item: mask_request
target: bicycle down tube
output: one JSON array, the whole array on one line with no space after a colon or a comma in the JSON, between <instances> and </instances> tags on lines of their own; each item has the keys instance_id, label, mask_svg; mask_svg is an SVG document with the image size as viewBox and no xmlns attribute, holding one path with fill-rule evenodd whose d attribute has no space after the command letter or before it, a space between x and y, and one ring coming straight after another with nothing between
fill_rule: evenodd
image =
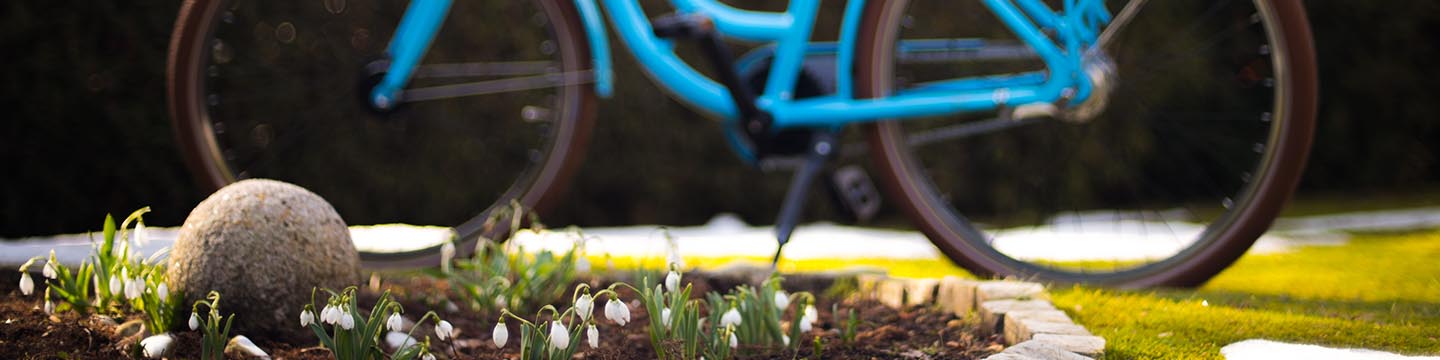
<instances>
[{"instance_id":1,"label":"bicycle down tube","mask_svg":"<svg viewBox=\"0 0 1440 360\"><path fill-rule=\"evenodd\" d=\"M850 89L853 83L852 65L863 0L847 0L838 47L835 81L838 93L796 100L791 93L802 69L820 0L791 0L784 12L763 12L737 9L714 0L670 0L680 12L706 15L724 36L735 39L774 44L774 53L765 88L756 101L757 107L770 113L777 128L832 127L891 118L909 118L981 111L1032 104L1081 103L1089 96L1092 85L1084 70L1086 47L1094 43L1111 16L1101 0L1065 0L1059 13L1040 0L981 0L1047 68L1040 72L956 79L898 91L883 98L855 99ZM586 30L595 60L594 82L601 95L609 95L612 81L607 36L595 1L600 1L616 32L652 80L679 100L708 115L724 119L736 119L738 111L726 87L700 73L675 54L673 43L657 37L637 0L574 0ZM390 64L383 80L371 93L372 105L386 109L399 97L448 10L451 0L412 0L389 47ZM982 49L989 45L979 39L937 39L901 42L901 54L951 50L958 44Z\"/></svg>"}]
</instances>

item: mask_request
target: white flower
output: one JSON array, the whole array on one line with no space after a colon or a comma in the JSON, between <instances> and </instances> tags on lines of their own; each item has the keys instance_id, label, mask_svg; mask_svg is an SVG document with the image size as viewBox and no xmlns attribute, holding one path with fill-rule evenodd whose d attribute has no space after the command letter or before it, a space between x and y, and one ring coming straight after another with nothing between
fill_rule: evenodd
<instances>
[{"instance_id":1,"label":"white flower","mask_svg":"<svg viewBox=\"0 0 1440 360\"><path fill-rule=\"evenodd\" d=\"M818 323L818 313L816 309L813 305L810 305L805 308L801 321L801 322L805 324L813 324Z\"/></svg>"},{"instance_id":2,"label":"white flower","mask_svg":"<svg viewBox=\"0 0 1440 360\"><path fill-rule=\"evenodd\" d=\"M143 222L139 222L133 230L135 243L141 246L145 246L148 242L148 238L146 235L146 230L145 226Z\"/></svg>"},{"instance_id":3,"label":"white flower","mask_svg":"<svg viewBox=\"0 0 1440 360\"><path fill-rule=\"evenodd\" d=\"M730 332L729 341L729 346L733 349L737 348L738 346L738 339L736 335L733 331Z\"/></svg>"},{"instance_id":4,"label":"white flower","mask_svg":"<svg viewBox=\"0 0 1440 360\"><path fill-rule=\"evenodd\" d=\"M606 317L621 326L623 326L630 321L630 315L629 308L621 302L612 297L607 303L604 310Z\"/></svg>"},{"instance_id":5,"label":"white flower","mask_svg":"<svg viewBox=\"0 0 1440 360\"><path fill-rule=\"evenodd\" d=\"M726 312L722 315L721 322L721 326L739 326L742 322L742 317L737 308L732 308Z\"/></svg>"},{"instance_id":6,"label":"white flower","mask_svg":"<svg viewBox=\"0 0 1440 360\"><path fill-rule=\"evenodd\" d=\"M450 270L451 262L455 255L456 251L454 243L450 241L446 241L441 248L441 263L442 271L448 273Z\"/></svg>"},{"instance_id":7,"label":"white flower","mask_svg":"<svg viewBox=\"0 0 1440 360\"><path fill-rule=\"evenodd\" d=\"M151 358L159 358L169 351L174 341L174 337L167 333L146 337L140 343L143 349L144 356Z\"/></svg>"},{"instance_id":8,"label":"white flower","mask_svg":"<svg viewBox=\"0 0 1440 360\"><path fill-rule=\"evenodd\" d=\"M679 288L680 275L676 271L672 271L666 276L665 283L666 287L669 291L673 292L678 290Z\"/></svg>"},{"instance_id":9,"label":"white flower","mask_svg":"<svg viewBox=\"0 0 1440 360\"><path fill-rule=\"evenodd\" d=\"M49 279L57 279L57 273L53 263L52 263L47 260L42 272L45 277Z\"/></svg>"},{"instance_id":10,"label":"white flower","mask_svg":"<svg viewBox=\"0 0 1440 360\"><path fill-rule=\"evenodd\" d=\"M400 350L416 344L418 341L404 332L392 331L387 333L384 339L387 346L394 350Z\"/></svg>"},{"instance_id":11,"label":"white flower","mask_svg":"<svg viewBox=\"0 0 1440 360\"><path fill-rule=\"evenodd\" d=\"M592 324L588 326L587 333L587 341L591 348L598 348L599 343L598 332L597 328Z\"/></svg>"},{"instance_id":12,"label":"white flower","mask_svg":"<svg viewBox=\"0 0 1440 360\"><path fill-rule=\"evenodd\" d=\"M21 278L19 282L19 287L23 295L27 296L33 294L34 288L34 283L28 272L22 272Z\"/></svg>"},{"instance_id":13,"label":"white flower","mask_svg":"<svg viewBox=\"0 0 1440 360\"><path fill-rule=\"evenodd\" d=\"M441 320L435 327L435 331L438 338L443 341L453 336L453 325L447 321Z\"/></svg>"},{"instance_id":14,"label":"white flower","mask_svg":"<svg viewBox=\"0 0 1440 360\"><path fill-rule=\"evenodd\" d=\"M112 276L109 281L109 287L111 295L118 295L123 294L123 284L117 274Z\"/></svg>"},{"instance_id":15,"label":"white flower","mask_svg":"<svg viewBox=\"0 0 1440 360\"><path fill-rule=\"evenodd\" d=\"M802 333L811 331L812 327L812 325L810 322L802 320L802 321L798 323L799 328Z\"/></svg>"},{"instance_id":16,"label":"white flower","mask_svg":"<svg viewBox=\"0 0 1440 360\"><path fill-rule=\"evenodd\" d=\"M329 324L336 324L339 320L340 315L340 311L337 307L332 304L327 304L325 308L322 311L320 316L322 323Z\"/></svg>"},{"instance_id":17,"label":"white flower","mask_svg":"<svg viewBox=\"0 0 1440 360\"><path fill-rule=\"evenodd\" d=\"M785 291L781 290L776 292L774 296L774 300L776 307L782 311L787 308L790 302L788 295Z\"/></svg>"},{"instance_id":18,"label":"white flower","mask_svg":"<svg viewBox=\"0 0 1440 360\"><path fill-rule=\"evenodd\" d=\"M668 308L662 308L661 317L662 322L665 327L669 329L671 325L671 310Z\"/></svg>"},{"instance_id":19,"label":"white flower","mask_svg":"<svg viewBox=\"0 0 1440 360\"><path fill-rule=\"evenodd\" d=\"M575 302L574 309L576 310L577 314L583 321L587 321L591 318L593 311L593 297L589 294L582 294Z\"/></svg>"},{"instance_id":20,"label":"white flower","mask_svg":"<svg viewBox=\"0 0 1440 360\"><path fill-rule=\"evenodd\" d=\"M144 289L144 283L141 279L137 278L126 281L127 282L124 293L126 298L131 300L139 298L142 294Z\"/></svg>"},{"instance_id":21,"label":"white flower","mask_svg":"<svg viewBox=\"0 0 1440 360\"><path fill-rule=\"evenodd\" d=\"M243 352L253 357L261 359L270 359L270 356L262 349L257 346L248 338L242 335L237 335L230 340L227 350L231 348L238 348Z\"/></svg>"},{"instance_id":22,"label":"white flower","mask_svg":"<svg viewBox=\"0 0 1440 360\"><path fill-rule=\"evenodd\" d=\"M427 353L422 356L422 360L436 360L435 356L433 354Z\"/></svg>"},{"instance_id":23,"label":"white flower","mask_svg":"<svg viewBox=\"0 0 1440 360\"><path fill-rule=\"evenodd\" d=\"M50 300L46 300L44 304L44 310L47 315L53 315L54 313L54 304Z\"/></svg>"},{"instance_id":24,"label":"white flower","mask_svg":"<svg viewBox=\"0 0 1440 360\"><path fill-rule=\"evenodd\" d=\"M200 326L200 320L197 313L192 312L191 316L188 320L188 326L192 331L197 330ZM304 321L302 319L302 324Z\"/></svg>"},{"instance_id":25,"label":"white flower","mask_svg":"<svg viewBox=\"0 0 1440 360\"><path fill-rule=\"evenodd\" d=\"M564 325L557 321L552 321L549 333L550 339L550 344L553 348L563 350L568 348L569 338L568 330Z\"/></svg>"},{"instance_id":26,"label":"white flower","mask_svg":"<svg viewBox=\"0 0 1440 360\"><path fill-rule=\"evenodd\" d=\"M300 323L302 327L308 327L309 325L314 324L315 317L313 313L308 309L302 311L300 318Z\"/></svg>"},{"instance_id":27,"label":"white flower","mask_svg":"<svg viewBox=\"0 0 1440 360\"><path fill-rule=\"evenodd\" d=\"M790 337L789 339L788 335L783 335L782 333L782 337L783 343L786 347L787 346L790 344Z\"/></svg>"},{"instance_id":28,"label":"white flower","mask_svg":"<svg viewBox=\"0 0 1440 360\"><path fill-rule=\"evenodd\" d=\"M341 328L347 330L352 330L355 324L354 316L347 310L345 310L340 312L340 317L338 321Z\"/></svg>"},{"instance_id":29,"label":"white flower","mask_svg":"<svg viewBox=\"0 0 1440 360\"><path fill-rule=\"evenodd\" d=\"M494 343L497 348L503 348L508 340L508 330L504 323L497 323L492 333L492 339Z\"/></svg>"},{"instance_id":30,"label":"white flower","mask_svg":"<svg viewBox=\"0 0 1440 360\"><path fill-rule=\"evenodd\" d=\"M400 331L403 324L402 318L398 312L396 313L392 313L388 318L386 323L389 330L394 331Z\"/></svg>"},{"instance_id":31,"label":"white flower","mask_svg":"<svg viewBox=\"0 0 1440 360\"><path fill-rule=\"evenodd\" d=\"M156 289L156 293L161 301L165 301L168 297L169 293L168 294L169 289L166 283L160 283Z\"/></svg>"}]
</instances>

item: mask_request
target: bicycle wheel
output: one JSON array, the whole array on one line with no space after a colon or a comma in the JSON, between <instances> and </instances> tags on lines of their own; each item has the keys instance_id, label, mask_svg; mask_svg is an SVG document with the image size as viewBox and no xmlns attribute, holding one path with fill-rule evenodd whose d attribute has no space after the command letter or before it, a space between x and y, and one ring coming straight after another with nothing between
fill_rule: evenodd
<instances>
[{"instance_id":1,"label":"bicycle wheel","mask_svg":"<svg viewBox=\"0 0 1440 360\"><path fill-rule=\"evenodd\" d=\"M455 2L410 85L410 89L462 84L488 89L482 94L403 103L391 112L374 111L361 100L386 67L380 60L409 1L387 0L191 0L183 4L172 39L168 69L168 99L176 134L191 170L202 187L211 190L244 178L274 178L304 186L330 201L348 224L412 223L453 226L466 245L480 236L501 239L510 221L484 222L514 200L529 210L544 211L554 203L580 161L592 130L594 94L587 81L556 80L590 76L590 56L575 8L563 0ZM434 264L439 246L406 253L361 255L369 266ZM463 256L473 246L459 246Z\"/></svg>"},{"instance_id":2,"label":"bicycle wheel","mask_svg":"<svg viewBox=\"0 0 1440 360\"><path fill-rule=\"evenodd\" d=\"M979 276L1011 276L1063 283L1088 283L1123 287L1198 286L1232 263L1267 229L1292 192L1304 167L1313 131L1317 88L1311 36L1302 7L1297 0L1169 0L1148 2L1106 48L1115 70L1108 105L1089 121L1003 120L995 113L881 122L867 127L873 161L892 198L945 255ZM1044 65L1022 51L959 49L921 54L897 52L898 40L978 37L989 43L1019 45L987 8L970 3L941 0L899 0L867 3L858 49L857 97L882 97L894 90L922 86L931 80L1042 69ZM1110 3L1109 9L1122 9L1125 3Z\"/></svg>"}]
</instances>

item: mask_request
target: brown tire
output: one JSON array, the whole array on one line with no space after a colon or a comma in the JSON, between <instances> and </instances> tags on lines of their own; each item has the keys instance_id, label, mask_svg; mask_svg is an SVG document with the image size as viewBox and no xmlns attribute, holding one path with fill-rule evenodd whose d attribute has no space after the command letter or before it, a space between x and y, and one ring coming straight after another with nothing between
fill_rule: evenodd
<instances>
[{"instance_id":1,"label":"brown tire","mask_svg":"<svg viewBox=\"0 0 1440 360\"><path fill-rule=\"evenodd\" d=\"M373 80L375 59L382 59L385 45L407 2L378 0L292 2L286 1L188 0L183 3L172 35L167 70L167 98L175 136L199 187L209 192L246 177L264 177L295 183L326 197L351 225L400 222L453 226L461 256L471 253L478 238L504 239L511 222L500 218L514 203L541 214L556 205L582 160L593 129L595 98L591 84L561 84L546 88L403 104L393 112L372 111L358 96L366 81ZM456 2L421 65L462 63L491 64L509 61L546 67L534 71L583 73L591 68L591 56L574 4L561 0L536 0L532 2ZM361 253L367 267L423 266L438 264L438 246L404 253ZM534 75L480 67L468 74L452 75L457 83L472 78ZM411 86L446 85L446 74L428 77L417 75ZM505 20L514 20L517 28L502 28Z\"/></svg>"},{"instance_id":2,"label":"brown tire","mask_svg":"<svg viewBox=\"0 0 1440 360\"><path fill-rule=\"evenodd\" d=\"M1214 46L1196 46L1193 54L1115 51L1122 55L1151 55L1166 62L1152 70L1163 77L1142 77L1145 56L1116 57L1121 85L1128 80L1147 83L1117 86L1109 109L1086 124L1051 122L1020 128L1024 132L995 140L966 138L940 151L906 145L907 134L926 130L919 127L966 121L961 118L877 122L867 127L872 159L889 197L946 256L980 277L1015 277L1062 283L1086 283L1120 287L1199 286L1234 262L1267 230L1298 184L1310 147L1315 122L1317 86L1313 44L1304 10L1299 0L1257 0L1254 5L1211 5L1196 0L1195 9L1210 9L1192 24L1145 20L1147 16L1166 17L1184 7L1185 1L1150 2L1126 32L1151 32L1218 29ZM1053 229L1063 224L1084 224L1097 206L1114 206L1114 224L1140 224L1146 233L1167 231L1149 224L1171 221L1166 209L1177 209L1176 225L1195 217L1203 230L1186 241L1184 231L1169 230L1179 247L1158 259L1046 261L995 249L996 234L1016 234L1005 223L1036 225L1036 229ZM1189 114L1154 108L1126 113L1124 103L1163 98L1213 83L1216 89L1240 88L1235 93L1197 98L1193 103L1218 107L1241 104L1260 112L1240 114L1255 119L1254 144L1237 142L1232 153L1197 145L1191 158L1168 159L1142 151L1180 146L1189 140L1158 136L1173 130L1126 133L1086 130L1125 125L1148 130L1183 122ZM936 36L918 33L931 25L915 15L956 16L975 12L927 8L906 0L867 2L857 45L857 98L883 97L891 93L895 79L923 75L895 57L897 37L914 33L915 38ZM1202 84L1173 84L1158 90L1140 88L1159 78L1182 78L1195 69L1240 69ZM1115 46L1150 45L1163 49L1167 42L1146 41L1155 35L1142 34ZM1175 184L1140 188L1140 181L1123 180L1163 178L1167 171ZM1110 161L1137 159L1131 172L1111 171ZM1224 126L1240 126L1216 121L1185 130L1190 134ZM1234 56L1236 49L1256 49L1254 42L1260 43L1258 55ZM1227 155L1252 148L1257 151L1251 157ZM1103 152L1095 161L1081 164L1090 153ZM937 19L936 27L965 19ZM1243 6L1254 6L1247 25ZM1220 120L1222 115L1200 113L1205 119ZM1215 60L1189 60L1213 54ZM1163 154L1186 154L1167 150L1153 150ZM979 218L992 225L981 225L969 218ZM1230 163L1209 160L1243 158ZM961 6L949 1L936 6ZM1238 137L1251 132L1221 134ZM1015 220L1033 214L1035 220Z\"/></svg>"}]
</instances>

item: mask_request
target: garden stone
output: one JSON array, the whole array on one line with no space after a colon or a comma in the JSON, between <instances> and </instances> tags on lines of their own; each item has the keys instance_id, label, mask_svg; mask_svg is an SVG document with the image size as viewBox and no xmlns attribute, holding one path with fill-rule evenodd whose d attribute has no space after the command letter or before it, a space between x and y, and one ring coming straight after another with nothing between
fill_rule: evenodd
<instances>
[{"instance_id":1,"label":"garden stone","mask_svg":"<svg viewBox=\"0 0 1440 360\"><path fill-rule=\"evenodd\" d=\"M937 304L943 309L951 312L957 316L962 316L975 311L974 293L977 282L947 276L940 281L937 292Z\"/></svg>"},{"instance_id":2,"label":"garden stone","mask_svg":"<svg viewBox=\"0 0 1440 360\"><path fill-rule=\"evenodd\" d=\"M902 308L905 304L905 291L908 285L904 279L891 279L880 281L876 287L877 299L883 304L898 309Z\"/></svg>"},{"instance_id":3,"label":"garden stone","mask_svg":"<svg viewBox=\"0 0 1440 360\"><path fill-rule=\"evenodd\" d=\"M1032 339L1032 341L1037 341L1085 356L1099 358L1104 355L1105 339L1097 336L1077 335L1037 334Z\"/></svg>"},{"instance_id":4,"label":"garden stone","mask_svg":"<svg viewBox=\"0 0 1440 360\"><path fill-rule=\"evenodd\" d=\"M1046 297L1043 286L1037 283L1010 281L992 281L979 283L975 290L976 303L982 303L993 300L1014 299L1022 300L1039 299L1045 299Z\"/></svg>"},{"instance_id":5,"label":"garden stone","mask_svg":"<svg viewBox=\"0 0 1440 360\"><path fill-rule=\"evenodd\" d=\"M1031 340L1036 334L1081 335L1091 335L1084 327L1075 324L1061 312L1058 318L1048 315L1026 314L1026 311L1013 311L1005 315L1003 334L1006 342L1013 344Z\"/></svg>"},{"instance_id":6,"label":"garden stone","mask_svg":"<svg viewBox=\"0 0 1440 360\"><path fill-rule=\"evenodd\" d=\"M978 306L977 310L981 319L981 330L988 331L999 334L1004 334L1004 317L1006 313L1013 311L1056 310L1050 302L1043 300L995 300L982 303Z\"/></svg>"},{"instance_id":7,"label":"garden stone","mask_svg":"<svg viewBox=\"0 0 1440 360\"><path fill-rule=\"evenodd\" d=\"M936 288L939 282L935 279L911 279L906 286L906 299L905 303L910 306L930 304L933 300Z\"/></svg>"},{"instance_id":8,"label":"garden stone","mask_svg":"<svg viewBox=\"0 0 1440 360\"><path fill-rule=\"evenodd\" d=\"M315 194L298 186L273 180L244 180L222 188L203 201L191 212L180 230L170 257L170 265L167 275L172 286L186 297L184 305L203 298L212 290L221 293L220 310L226 314L235 314L234 333L284 340L306 339L313 335L297 323L304 304L310 302L312 288L317 287L339 290L361 282L360 261L347 227L331 205ZM323 302L326 296L320 295L318 300Z\"/></svg>"},{"instance_id":9,"label":"garden stone","mask_svg":"<svg viewBox=\"0 0 1440 360\"><path fill-rule=\"evenodd\" d=\"M1084 356L1037 341L1027 341L1011 346L1005 349L1001 354L1009 354L1019 356L1026 358L1056 360L1092 360L1092 358Z\"/></svg>"}]
</instances>

